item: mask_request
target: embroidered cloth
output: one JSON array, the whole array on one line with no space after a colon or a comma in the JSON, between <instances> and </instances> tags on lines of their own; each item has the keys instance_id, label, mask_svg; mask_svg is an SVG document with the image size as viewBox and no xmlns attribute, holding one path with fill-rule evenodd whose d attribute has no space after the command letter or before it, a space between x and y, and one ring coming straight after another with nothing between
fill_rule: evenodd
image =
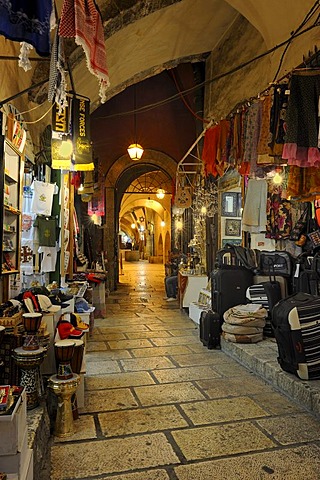
<instances>
[{"instance_id":1,"label":"embroidered cloth","mask_svg":"<svg viewBox=\"0 0 320 480\"><path fill-rule=\"evenodd\" d=\"M106 99L106 90L109 85L109 79L107 67L103 26L100 13L94 1L92 0L64 0L62 8L59 29L59 34L61 37L74 38L77 45L82 46L86 56L88 70L99 79L100 88L99 93L102 104Z\"/></svg>"}]
</instances>

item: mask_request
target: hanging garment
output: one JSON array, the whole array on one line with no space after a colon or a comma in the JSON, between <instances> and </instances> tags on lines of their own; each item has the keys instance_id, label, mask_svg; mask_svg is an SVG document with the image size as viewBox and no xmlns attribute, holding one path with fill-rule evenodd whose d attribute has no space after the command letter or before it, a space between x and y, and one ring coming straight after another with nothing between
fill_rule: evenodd
<instances>
[{"instance_id":1,"label":"hanging garment","mask_svg":"<svg viewBox=\"0 0 320 480\"><path fill-rule=\"evenodd\" d=\"M57 247L46 247L42 246L38 248L38 253L43 254L41 265L41 273L54 272L56 269L57 251Z\"/></svg>"},{"instance_id":2,"label":"hanging garment","mask_svg":"<svg viewBox=\"0 0 320 480\"><path fill-rule=\"evenodd\" d=\"M34 229L33 225L35 218L35 214L31 213L31 207L33 195L33 191L30 185L25 185L23 188L22 212L21 219L22 219L21 224L21 236L22 240L33 240L34 236Z\"/></svg>"},{"instance_id":3,"label":"hanging garment","mask_svg":"<svg viewBox=\"0 0 320 480\"><path fill-rule=\"evenodd\" d=\"M244 176L249 175L250 171L250 162L244 159L244 154L246 134L246 123L247 109L243 107L239 114L239 118L237 128L237 143L238 141L237 152L238 157L237 159L238 171L240 175ZM234 137L235 140L235 134Z\"/></svg>"},{"instance_id":4,"label":"hanging garment","mask_svg":"<svg viewBox=\"0 0 320 480\"><path fill-rule=\"evenodd\" d=\"M270 141L270 123L271 113L272 99L271 95L267 95L261 99L261 125L257 149L258 156L257 161L257 165L268 165L274 163L274 157L269 155L270 151L269 143Z\"/></svg>"},{"instance_id":5,"label":"hanging garment","mask_svg":"<svg viewBox=\"0 0 320 480\"><path fill-rule=\"evenodd\" d=\"M38 228L39 242L39 246L56 247L56 242L58 238L58 223L56 217L43 217L37 216L33 226Z\"/></svg>"},{"instance_id":6,"label":"hanging garment","mask_svg":"<svg viewBox=\"0 0 320 480\"><path fill-rule=\"evenodd\" d=\"M263 180L249 179L247 191L245 198L245 202L243 214L243 218L242 227L243 231L247 231L253 233L257 233L266 231L267 218L266 214L267 200L267 181Z\"/></svg>"},{"instance_id":7,"label":"hanging garment","mask_svg":"<svg viewBox=\"0 0 320 480\"><path fill-rule=\"evenodd\" d=\"M98 191L94 193L91 201L89 201L88 206L88 215L92 215L94 214L98 216L104 216L105 214L105 207L104 194L103 190L98 189Z\"/></svg>"},{"instance_id":8,"label":"hanging garment","mask_svg":"<svg viewBox=\"0 0 320 480\"><path fill-rule=\"evenodd\" d=\"M34 253L33 248L33 239L27 240L23 239L21 240L20 261L20 268L22 273L26 275L32 275L33 273L33 257Z\"/></svg>"},{"instance_id":9,"label":"hanging garment","mask_svg":"<svg viewBox=\"0 0 320 480\"><path fill-rule=\"evenodd\" d=\"M281 157L285 141L285 123L286 115L288 104L288 84L282 84L277 86L273 89L272 98L272 105L270 113L270 135L269 146L270 150L269 154L276 157L279 156Z\"/></svg>"},{"instance_id":10,"label":"hanging garment","mask_svg":"<svg viewBox=\"0 0 320 480\"><path fill-rule=\"evenodd\" d=\"M250 166L250 174L256 174L258 169L257 164L258 155L257 150L260 132L261 124L261 117L262 105L260 101L259 101L252 104L248 109L246 113L245 122L245 132L244 153L243 158L244 162L248 162Z\"/></svg>"},{"instance_id":11,"label":"hanging garment","mask_svg":"<svg viewBox=\"0 0 320 480\"><path fill-rule=\"evenodd\" d=\"M202 155L202 160L204 164L205 176L212 174L215 178L218 174L216 167L217 152L218 150L220 134L221 129L220 125L216 125L206 130L204 139L204 143Z\"/></svg>"},{"instance_id":12,"label":"hanging garment","mask_svg":"<svg viewBox=\"0 0 320 480\"><path fill-rule=\"evenodd\" d=\"M288 198L289 196L300 199L304 201L312 200L320 197L320 168L314 167L301 168L293 165L289 167L287 194Z\"/></svg>"},{"instance_id":13,"label":"hanging garment","mask_svg":"<svg viewBox=\"0 0 320 480\"><path fill-rule=\"evenodd\" d=\"M290 88L290 94L286 118L287 129L282 157L288 160L288 164L303 167L320 167L320 154L318 141L319 131L319 123L318 119L319 115L320 77L320 71L306 70L294 72L291 79Z\"/></svg>"},{"instance_id":14,"label":"hanging garment","mask_svg":"<svg viewBox=\"0 0 320 480\"><path fill-rule=\"evenodd\" d=\"M68 106L67 93L66 77L65 60L63 48L63 41L58 34L58 30L56 30L53 44L52 48L50 64L49 84L48 91L48 98L49 102L55 102L58 107L59 114L63 109Z\"/></svg>"},{"instance_id":15,"label":"hanging garment","mask_svg":"<svg viewBox=\"0 0 320 480\"><path fill-rule=\"evenodd\" d=\"M31 68L30 62L27 57L30 49L34 47L38 55L42 56L46 56L50 55L50 32L54 19L54 12L52 0L36 0L27 2L23 0L0 0L0 34L11 41L21 42L21 46L19 66L22 66L26 71Z\"/></svg>"},{"instance_id":16,"label":"hanging garment","mask_svg":"<svg viewBox=\"0 0 320 480\"><path fill-rule=\"evenodd\" d=\"M106 100L106 91L109 84L109 79L106 61L104 34L101 16L94 0L64 0L62 8L59 29L59 34L61 37L74 38L77 45L82 46L86 56L88 70L99 79L100 90L99 93L103 104Z\"/></svg>"},{"instance_id":17,"label":"hanging garment","mask_svg":"<svg viewBox=\"0 0 320 480\"><path fill-rule=\"evenodd\" d=\"M54 193L57 193L58 188L56 184L47 183L35 180L31 186L33 190L33 196L31 206L31 213L35 213L39 215L51 215L53 201L53 197Z\"/></svg>"},{"instance_id":18,"label":"hanging garment","mask_svg":"<svg viewBox=\"0 0 320 480\"><path fill-rule=\"evenodd\" d=\"M271 180L268 184L267 216L266 238L269 238L277 240L284 239L288 239L292 229L292 225L291 202L284 197L283 190L281 185L275 185Z\"/></svg>"},{"instance_id":19,"label":"hanging garment","mask_svg":"<svg viewBox=\"0 0 320 480\"><path fill-rule=\"evenodd\" d=\"M230 134L230 120L223 119L220 123L220 132L217 152L216 161L216 169L219 175L222 177L227 167L228 149L228 141Z\"/></svg>"}]
</instances>

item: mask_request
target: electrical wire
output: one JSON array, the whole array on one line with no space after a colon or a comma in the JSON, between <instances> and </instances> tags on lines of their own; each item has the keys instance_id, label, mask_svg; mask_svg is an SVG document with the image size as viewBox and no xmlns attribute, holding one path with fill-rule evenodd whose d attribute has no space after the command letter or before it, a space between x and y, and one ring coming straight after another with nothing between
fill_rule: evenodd
<instances>
[{"instance_id":1,"label":"electrical wire","mask_svg":"<svg viewBox=\"0 0 320 480\"><path fill-rule=\"evenodd\" d=\"M34 124L40 121L52 110L53 106L53 103L50 107L41 117L34 121L23 121L23 123L27 125L30 124Z\"/></svg>"},{"instance_id":2,"label":"electrical wire","mask_svg":"<svg viewBox=\"0 0 320 480\"><path fill-rule=\"evenodd\" d=\"M176 76L174 70L171 70L170 72L175 84L178 91L180 95L180 97L182 101L186 107L192 114L196 119L201 121L204 123L209 123L209 120L203 118L196 114L198 113L194 112L186 100L183 93L182 93L177 81Z\"/></svg>"},{"instance_id":3,"label":"electrical wire","mask_svg":"<svg viewBox=\"0 0 320 480\"><path fill-rule=\"evenodd\" d=\"M290 37L279 44L266 51L235 67L231 69L224 73L218 75L208 80L201 82L196 85L164 99L157 102L140 107L134 111L133 110L122 112L115 113L110 115L100 116L93 117L93 120L102 119L109 119L121 117L129 115L142 113L146 112L165 105L177 100L183 95L193 92L207 85L209 85L230 75L233 74L260 59L272 53L285 45L289 42L298 37L306 33L316 27L320 27L317 20L314 24L308 27L294 35L294 37L290 36Z\"/></svg>"},{"instance_id":4,"label":"electrical wire","mask_svg":"<svg viewBox=\"0 0 320 480\"><path fill-rule=\"evenodd\" d=\"M292 32L291 36L281 56L279 64L273 80L273 83L277 82L276 81L282 66L284 58L293 40L296 36L297 34L306 24L309 21L319 8L319 0L316 0L316 1L307 14L301 23L296 29L296 30Z\"/></svg>"}]
</instances>

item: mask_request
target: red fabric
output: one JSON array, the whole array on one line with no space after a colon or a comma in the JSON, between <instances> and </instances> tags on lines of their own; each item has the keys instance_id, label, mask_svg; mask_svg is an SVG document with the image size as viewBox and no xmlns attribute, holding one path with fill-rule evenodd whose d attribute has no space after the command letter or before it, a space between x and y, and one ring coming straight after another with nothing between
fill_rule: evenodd
<instances>
[{"instance_id":1,"label":"red fabric","mask_svg":"<svg viewBox=\"0 0 320 480\"><path fill-rule=\"evenodd\" d=\"M99 78L101 88L105 89L109 84L109 79L106 60L104 34L102 22L100 14L93 0L64 0L62 8L59 29L59 35L62 37L74 37L77 44L82 46L86 56L88 69L93 74Z\"/></svg>"},{"instance_id":2,"label":"red fabric","mask_svg":"<svg viewBox=\"0 0 320 480\"><path fill-rule=\"evenodd\" d=\"M205 175L207 176L211 173L215 178L218 174L216 167L217 155L221 130L220 124L215 126L210 128L205 132L203 151L202 154L202 159L204 163L205 169Z\"/></svg>"}]
</instances>

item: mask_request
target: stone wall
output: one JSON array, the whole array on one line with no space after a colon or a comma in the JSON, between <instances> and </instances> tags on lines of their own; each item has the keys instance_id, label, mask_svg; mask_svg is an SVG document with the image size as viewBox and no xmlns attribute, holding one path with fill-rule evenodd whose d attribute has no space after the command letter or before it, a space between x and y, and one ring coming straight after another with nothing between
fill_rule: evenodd
<instances>
[{"instance_id":1,"label":"stone wall","mask_svg":"<svg viewBox=\"0 0 320 480\"><path fill-rule=\"evenodd\" d=\"M268 51L269 47L267 47L260 33L243 17L239 15L232 27L226 34L218 47L209 56L206 63L205 117L218 121L227 116L236 105L256 96L268 87L276 74L280 59L285 47L283 46L277 49L272 53L257 60L236 72L217 80L212 79L235 68ZM309 51L313 50L318 41L316 36L319 29L315 28L293 40L284 57L281 69L277 77L278 79L289 73L303 61L303 55L307 56Z\"/></svg>"}]
</instances>

